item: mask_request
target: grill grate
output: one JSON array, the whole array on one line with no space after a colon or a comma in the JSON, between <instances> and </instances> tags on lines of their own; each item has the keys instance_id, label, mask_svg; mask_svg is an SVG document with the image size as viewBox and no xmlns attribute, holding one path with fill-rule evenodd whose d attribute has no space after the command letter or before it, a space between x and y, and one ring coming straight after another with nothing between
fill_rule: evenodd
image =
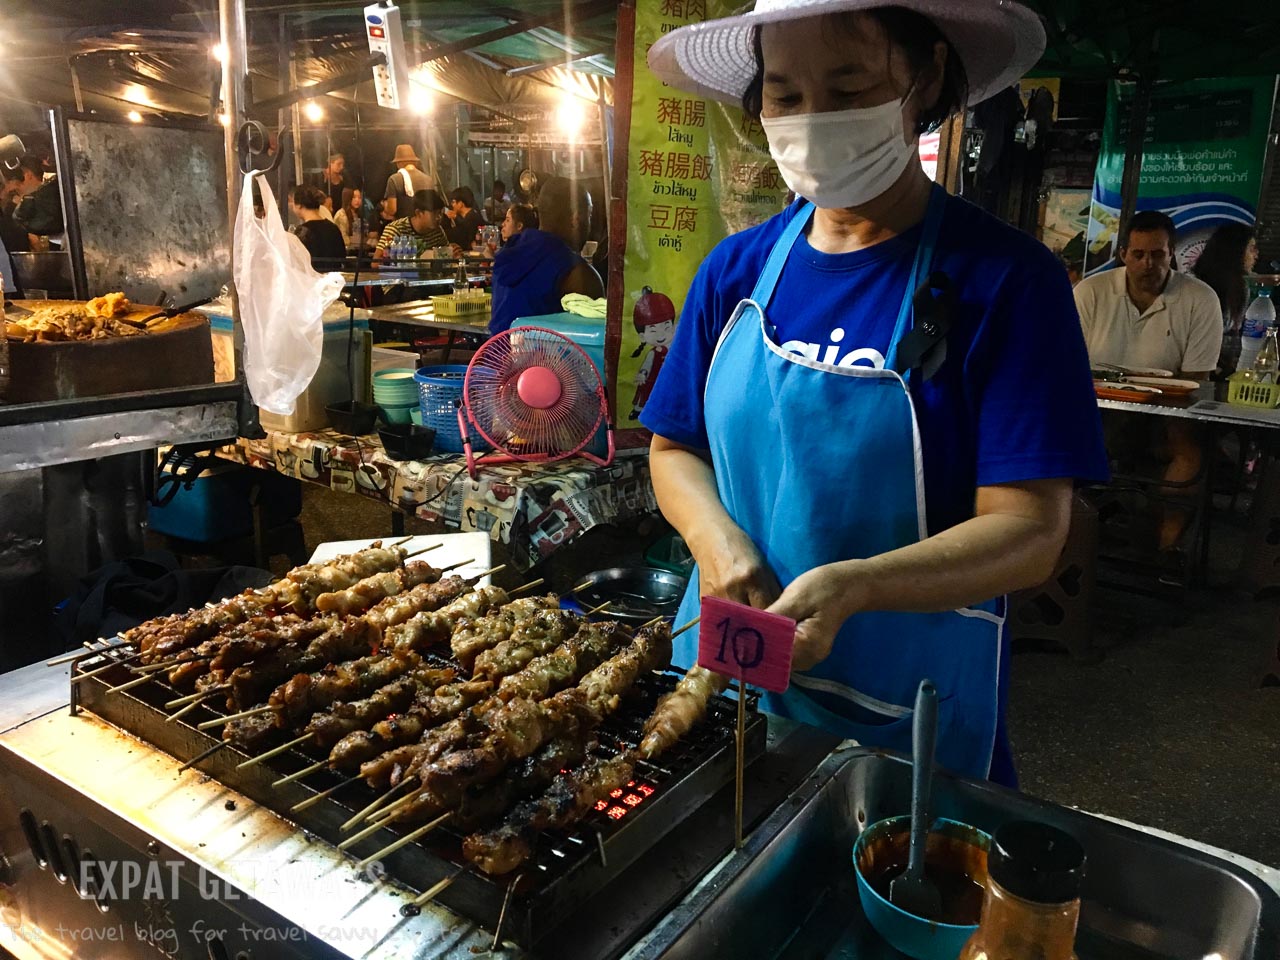
<instances>
[{"instance_id":1,"label":"grill grate","mask_svg":"<svg viewBox=\"0 0 1280 960\"><path fill-rule=\"evenodd\" d=\"M457 879L437 898L445 905L492 929L497 927L510 886L515 887L503 920L503 937L530 945L556 926L593 893L623 873L630 864L733 778L736 705L722 696L712 700L707 719L661 757L659 763L638 762L634 779L567 831L542 833L529 860L510 877L488 877L461 856L462 833L445 825L388 856L382 864L386 877L421 891L450 876ZM228 745L197 762L198 769L334 845L352 834L339 827L378 795L362 781L352 782L302 811L290 812L293 806L347 780L351 775L325 769L276 788L272 783L313 763L323 756L294 748L268 761L241 770L236 767L248 756ZM187 763L220 742L220 729L202 732L195 725L227 714L204 703L172 722L162 705L183 695L159 676L152 682L125 691L107 692L135 676L123 664L72 684L72 710L82 707ZM679 675L666 671L641 677L618 711L595 732L598 756L611 756L638 743L644 723L660 696L674 688ZM358 859L383 847L418 825L388 826L348 850ZM747 731L748 762L763 751L766 723L751 706ZM106 663L90 656L73 665L72 678ZM426 657L438 666L458 666L454 661L434 653Z\"/></svg>"}]
</instances>

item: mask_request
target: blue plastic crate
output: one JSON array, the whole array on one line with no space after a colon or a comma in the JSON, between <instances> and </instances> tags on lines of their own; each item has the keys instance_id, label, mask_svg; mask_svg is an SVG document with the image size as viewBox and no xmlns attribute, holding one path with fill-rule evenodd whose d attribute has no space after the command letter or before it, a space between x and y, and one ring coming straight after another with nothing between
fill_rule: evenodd
<instances>
[{"instance_id":1,"label":"blue plastic crate","mask_svg":"<svg viewBox=\"0 0 1280 960\"><path fill-rule=\"evenodd\" d=\"M463 452L462 438L458 427L457 404L462 398L464 381L467 369L467 365L437 365L418 369L414 375L419 389L419 403L422 416L422 425L433 428L436 432L434 448L438 451L458 453ZM485 451L491 448L474 429L469 429L474 451Z\"/></svg>"}]
</instances>

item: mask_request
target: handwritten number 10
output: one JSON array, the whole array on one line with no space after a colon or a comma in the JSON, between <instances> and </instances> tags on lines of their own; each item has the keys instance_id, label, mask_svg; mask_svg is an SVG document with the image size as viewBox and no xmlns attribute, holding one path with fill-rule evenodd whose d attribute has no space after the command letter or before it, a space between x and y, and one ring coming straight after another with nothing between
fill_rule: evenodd
<instances>
[{"instance_id":1,"label":"handwritten number 10","mask_svg":"<svg viewBox=\"0 0 1280 960\"><path fill-rule=\"evenodd\" d=\"M731 639L730 634L731 620L727 617L715 625L721 631L721 641L716 659L721 663L725 663L726 647L730 646L734 661L740 669L749 669L757 666L762 662L764 655L764 638L758 630L750 627L741 627L733 631Z\"/></svg>"}]
</instances>

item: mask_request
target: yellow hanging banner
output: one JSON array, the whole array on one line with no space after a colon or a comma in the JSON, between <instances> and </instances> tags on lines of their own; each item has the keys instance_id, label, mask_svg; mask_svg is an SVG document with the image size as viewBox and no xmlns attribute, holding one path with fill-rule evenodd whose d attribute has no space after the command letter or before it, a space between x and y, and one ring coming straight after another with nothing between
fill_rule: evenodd
<instances>
[{"instance_id":1,"label":"yellow hanging banner","mask_svg":"<svg viewBox=\"0 0 1280 960\"><path fill-rule=\"evenodd\" d=\"M737 108L687 94L664 85L647 69L647 50L662 35L689 24L730 15L738 9L718 0L636 0L634 51L635 70L628 152L627 225L621 341L617 379L617 418L620 429L634 428L668 352L687 290L703 259L721 239L767 219L782 208L787 189L768 153L762 127Z\"/></svg>"}]
</instances>

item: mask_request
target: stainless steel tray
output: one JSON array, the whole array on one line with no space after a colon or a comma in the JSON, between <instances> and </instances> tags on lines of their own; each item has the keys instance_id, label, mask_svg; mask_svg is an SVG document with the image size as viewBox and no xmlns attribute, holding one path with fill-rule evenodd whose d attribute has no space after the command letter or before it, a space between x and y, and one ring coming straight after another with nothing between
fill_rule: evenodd
<instances>
[{"instance_id":1,"label":"stainless steel tray","mask_svg":"<svg viewBox=\"0 0 1280 960\"><path fill-rule=\"evenodd\" d=\"M900 757L856 748L836 751L804 786L753 833L744 849L729 858L627 955L628 960L722 957L773 958L777 960L899 957L869 927L861 912L853 880L851 848L860 830L879 819L909 811L910 763ZM1280 955L1280 895L1243 868L1188 847L1130 828L990 785L939 775L934 786L936 814L967 822L990 831L1009 819L1035 819L1058 826L1082 841L1089 859L1077 953L1081 960L1220 958L1224 960L1271 960Z\"/></svg>"}]
</instances>

